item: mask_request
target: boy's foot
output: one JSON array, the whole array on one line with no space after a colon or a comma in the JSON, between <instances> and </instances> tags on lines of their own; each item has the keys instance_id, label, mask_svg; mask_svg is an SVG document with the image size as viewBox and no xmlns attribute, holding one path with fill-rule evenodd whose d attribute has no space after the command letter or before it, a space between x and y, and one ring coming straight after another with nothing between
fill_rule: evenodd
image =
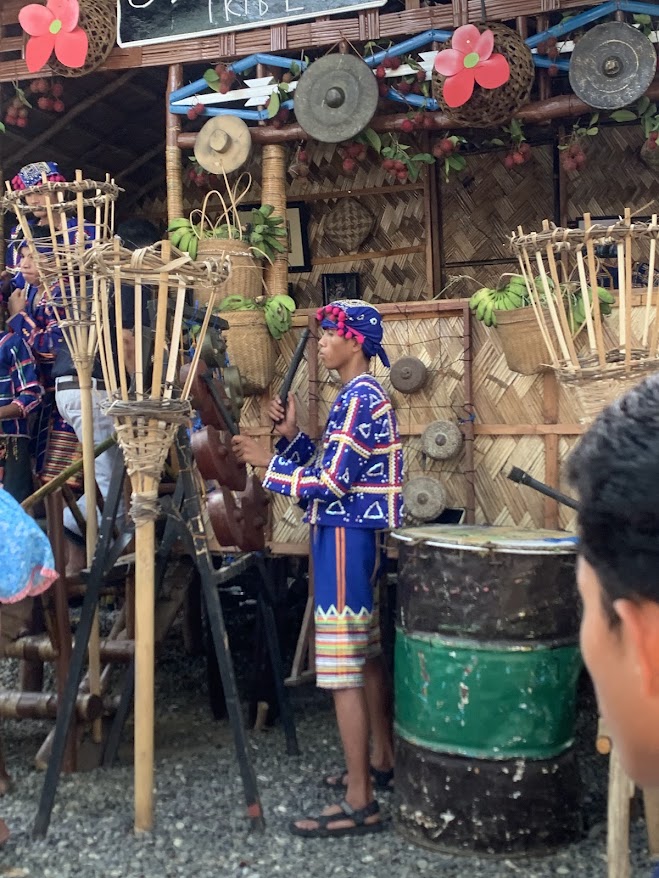
<instances>
[{"instance_id":1,"label":"boy's foot","mask_svg":"<svg viewBox=\"0 0 659 878\"><path fill-rule=\"evenodd\" d=\"M394 769L380 770L370 765L370 772L372 783L374 788L381 791L393 791L394 785ZM323 777L323 784L331 788L338 789L347 788L348 782L348 773L346 769L342 772Z\"/></svg>"},{"instance_id":2,"label":"boy's foot","mask_svg":"<svg viewBox=\"0 0 659 878\"><path fill-rule=\"evenodd\" d=\"M343 837L353 835L361 835L381 832L384 826L377 801L373 800L368 805L361 809L353 809L345 800L337 805L330 806L320 815L301 818L289 824L290 832L301 837L312 838Z\"/></svg>"},{"instance_id":3,"label":"boy's foot","mask_svg":"<svg viewBox=\"0 0 659 878\"><path fill-rule=\"evenodd\" d=\"M5 842L9 839L10 835L10 831L6 824L4 820L0 819L0 846L5 844Z\"/></svg>"}]
</instances>

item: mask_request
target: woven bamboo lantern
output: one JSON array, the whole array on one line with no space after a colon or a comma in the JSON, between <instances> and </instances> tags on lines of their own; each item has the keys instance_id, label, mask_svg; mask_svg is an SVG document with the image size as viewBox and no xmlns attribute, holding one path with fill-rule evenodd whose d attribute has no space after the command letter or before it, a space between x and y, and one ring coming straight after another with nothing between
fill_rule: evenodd
<instances>
[{"instance_id":1,"label":"woven bamboo lantern","mask_svg":"<svg viewBox=\"0 0 659 878\"><path fill-rule=\"evenodd\" d=\"M102 244L113 236L115 202L120 190L108 176L104 182L83 179L82 172L77 170L74 182L50 182L45 179L41 184L13 192L8 181L3 206L14 211L24 239L37 268L42 282L49 291L56 288L59 297L53 300L55 313L64 339L69 349L78 376L81 400L84 491L87 516L85 532L87 565L91 566L97 541L96 492L92 400L92 374L97 347L97 337L93 314L93 300L98 291L96 278L88 264L89 248L93 241ZM47 234L35 241L32 227L26 220L32 209L27 202L27 195L46 194ZM100 695L100 642L97 618L93 627L89 650L90 692ZM101 730L100 723L95 723L94 737L100 742ZM91 218L85 220L85 210Z\"/></svg>"},{"instance_id":2,"label":"woven bamboo lantern","mask_svg":"<svg viewBox=\"0 0 659 878\"><path fill-rule=\"evenodd\" d=\"M99 352L108 395L105 412L113 418L132 488L131 516L135 523L136 574L135 696L135 734L134 757L135 787L135 831L147 831L153 827L154 639L154 584L155 520L158 514L158 489L165 461L178 427L189 421L191 413L190 393L216 294L228 277L230 266L228 258L220 256L202 263L192 261L189 255L173 251L168 241L135 252L122 249L116 238L112 243L95 247L90 255L99 281L94 313L99 341ZM183 389L176 389L186 290L201 285L211 289L210 299L196 343L195 353ZM134 374L129 384L122 326L122 299L119 292L122 281L134 288L135 338ZM145 297L155 290L156 320L153 329L153 356L147 358L143 349L142 316L145 306ZM150 371L145 368L145 360L153 362ZM110 318L110 308L114 310L114 322Z\"/></svg>"},{"instance_id":3,"label":"woven bamboo lantern","mask_svg":"<svg viewBox=\"0 0 659 878\"><path fill-rule=\"evenodd\" d=\"M510 242L517 256L547 353L547 358L567 392L573 392L584 423L592 421L603 408L643 378L659 368L657 306L659 294L654 281L659 226L656 214L649 223L632 223L630 210L626 208L624 219L609 225L592 225L589 214L584 215L584 229L555 228L545 221L542 231L525 235L520 226ZM617 334L603 325L598 285L598 271L595 250L597 245L615 246L618 279L619 319ZM632 328L632 249L634 245L649 246L649 266L643 327L636 338ZM583 303L584 321L578 329L571 325L565 295Z\"/></svg>"}]
</instances>

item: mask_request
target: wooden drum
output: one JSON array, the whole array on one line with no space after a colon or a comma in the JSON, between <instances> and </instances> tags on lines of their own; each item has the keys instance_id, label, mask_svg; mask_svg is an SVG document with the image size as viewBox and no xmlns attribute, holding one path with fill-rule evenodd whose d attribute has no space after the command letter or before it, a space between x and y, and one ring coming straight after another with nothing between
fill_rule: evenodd
<instances>
[{"instance_id":1,"label":"wooden drum","mask_svg":"<svg viewBox=\"0 0 659 878\"><path fill-rule=\"evenodd\" d=\"M537 853L574 840L581 833L579 772L573 748L577 680L582 666L578 645L579 615L575 575L576 538L559 531L536 531L499 527L437 525L399 530L398 605L395 658L396 740L396 819L399 830L411 840L440 851L507 855Z\"/></svg>"}]
</instances>

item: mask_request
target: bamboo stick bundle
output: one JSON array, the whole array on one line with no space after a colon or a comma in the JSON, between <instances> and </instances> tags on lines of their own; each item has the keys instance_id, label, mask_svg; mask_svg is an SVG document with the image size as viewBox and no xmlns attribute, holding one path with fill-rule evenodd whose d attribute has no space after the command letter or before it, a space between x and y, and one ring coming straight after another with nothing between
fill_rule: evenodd
<instances>
[{"instance_id":1,"label":"bamboo stick bundle","mask_svg":"<svg viewBox=\"0 0 659 878\"><path fill-rule=\"evenodd\" d=\"M48 182L45 177L40 185L13 192L8 181L3 207L15 212L22 235L53 305L64 340L70 352L78 378L81 402L84 493L87 512L85 534L87 566L91 565L97 541L96 493L92 393L92 375L97 347L96 327L92 314L93 291L96 280L88 270L85 255L92 242L101 243L110 239L113 233L114 205L120 190L108 176L104 182L83 179L82 171L76 170L74 182ZM100 694L100 665L98 616L90 637L89 668L92 694ZM38 230L47 234L35 238L35 229L27 222L27 214L31 211L27 195L44 194L47 219L47 225ZM98 720L94 725L94 737L100 743L101 725Z\"/></svg>"},{"instance_id":2,"label":"bamboo stick bundle","mask_svg":"<svg viewBox=\"0 0 659 878\"><path fill-rule=\"evenodd\" d=\"M607 226L594 224L586 213L582 229L557 228L544 221L541 231L525 234L520 227L511 238L511 246L517 257L551 363L560 381L577 395L577 404L585 422L592 420L603 407L651 372L659 369L657 346L659 331L656 318L657 298L654 294L654 275L659 226L654 216L651 223L632 222L631 210L625 209L623 218ZM599 300L607 301L599 287L596 245L615 246L618 280L619 320L617 338L603 332L603 316L610 311ZM649 243L650 252L649 273L642 340L637 342L632 333L632 304L633 247L635 242ZM553 346L545 318L545 309L559 345ZM578 338L583 325L586 331L582 339ZM576 319L577 309L584 311Z\"/></svg>"},{"instance_id":3,"label":"bamboo stick bundle","mask_svg":"<svg viewBox=\"0 0 659 878\"><path fill-rule=\"evenodd\" d=\"M219 289L229 276L230 260L222 254L200 263L173 249L168 241L137 251L124 250L116 238L112 243L92 248L88 257L99 279L94 310L100 357L108 391L104 410L113 419L131 483L132 493L130 514L135 524L136 559L135 654L135 735L134 758L135 786L135 831L149 831L153 825L154 620L154 584L155 520L158 515L158 489L165 461L178 427L189 420L191 413L189 394L215 299ZM176 386L186 290L203 286L211 293L196 345L188 381L182 389ZM125 343L122 327L122 284L133 287L136 318L134 364ZM146 301L154 290L155 323L152 329L152 355L143 349L141 323ZM170 317L170 306L173 302L175 311Z\"/></svg>"}]
</instances>

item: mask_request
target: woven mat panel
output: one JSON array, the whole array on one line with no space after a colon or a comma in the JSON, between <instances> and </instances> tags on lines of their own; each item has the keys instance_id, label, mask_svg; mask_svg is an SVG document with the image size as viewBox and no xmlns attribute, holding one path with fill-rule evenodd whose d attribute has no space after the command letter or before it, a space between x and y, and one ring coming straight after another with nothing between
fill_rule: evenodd
<instances>
[{"instance_id":1,"label":"woven mat panel","mask_svg":"<svg viewBox=\"0 0 659 878\"><path fill-rule=\"evenodd\" d=\"M549 146L533 147L532 158L529 162L510 171L503 166L501 151L468 157L466 174L441 186L441 203L443 254L444 263L510 257L506 242L512 230L520 224L529 229L541 228L542 219L553 215L553 196L552 151ZM461 181L468 173L469 185L462 185Z\"/></svg>"},{"instance_id":2,"label":"woven mat panel","mask_svg":"<svg viewBox=\"0 0 659 878\"><path fill-rule=\"evenodd\" d=\"M425 239L423 194L420 192L403 191L370 195L360 195L358 199L375 219L372 230L367 239L356 252L384 251L420 245ZM331 211L343 199L333 199L326 201L315 201L310 203L309 241L314 259L349 255L325 233L325 223Z\"/></svg>"},{"instance_id":3,"label":"woven mat panel","mask_svg":"<svg viewBox=\"0 0 659 878\"><path fill-rule=\"evenodd\" d=\"M565 477L564 473L565 469L565 464L573 448L578 444L579 437L562 437L559 441L559 455L562 462L559 490L569 496L575 496L575 490ZM568 531L576 532L577 528L577 520L576 511L569 508L559 503L559 527Z\"/></svg>"},{"instance_id":4,"label":"woven mat panel","mask_svg":"<svg viewBox=\"0 0 659 878\"><path fill-rule=\"evenodd\" d=\"M281 495L271 494L271 508L270 512L271 518L271 541L279 543L306 543L309 538L309 526L302 521L303 511L299 506L288 498Z\"/></svg>"},{"instance_id":5,"label":"woven mat panel","mask_svg":"<svg viewBox=\"0 0 659 878\"><path fill-rule=\"evenodd\" d=\"M541 437L480 436L475 439L474 450L476 501L476 522L494 525L512 525L534 528L542 527L544 502L541 494L519 486L507 479L505 475L514 464L522 468L535 478L543 481L545 472L544 441Z\"/></svg>"},{"instance_id":6,"label":"woven mat panel","mask_svg":"<svg viewBox=\"0 0 659 878\"><path fill-rule=\"evenodd\" d=\"M298 195L327 191L376 188L388 184L387 175L381 164L370 150L364 162L359 162L354 173L346 174L342 169L342 159L337 150L337 145L312 141L306 147L309 164L309 174L306 178L298 177L292 180L289 189L289 197L293 199Z\"/></svg>"},{"instance_id":7,"label":"woven mat panel","mask_svg":"<svg viewBox=\"0 0 659 878\"><path fill-rule=\"evenodd\" d=\"M567 173L567 210L570 219L576 219L588 211L594 216L617 217L625 206L642 215L651 215L659 200L659 178L656 173L646 166L639 157L643 136L639 124L628 127L602 127L596 137L586 139L587 164L580 173Z\"/></svg>"},{"instance_id":8,"label":"woven mat panel","mask_svg":"<svg viewBox=\"0 0 659 878\"><path fill-rule=\"evenodd\" d=\"M478 423L489 424L542 423L543 379L539 375L526 376L520 375L509 370L503 353L501 349L496 329L485 327L480 321L472 321L472 329L474 344L473 377L474 405Z\"/></svg>"},{"instance_id":9,"label":"woven mat panel","mask_svg":"<svg viewBox=\"0 0 659 878\"><path fill-rule=\"evenodd\" d=\"M293 294L299 307L304 308L318 307L322 302L322 273L334 273L359 272L361 296L364 300L372 303L415 301L427 298L426 264L424 251L375 259L355 259L315 266L310 273L289 274L289 282L293 284Z\"/></svg>"}]
</instances>

